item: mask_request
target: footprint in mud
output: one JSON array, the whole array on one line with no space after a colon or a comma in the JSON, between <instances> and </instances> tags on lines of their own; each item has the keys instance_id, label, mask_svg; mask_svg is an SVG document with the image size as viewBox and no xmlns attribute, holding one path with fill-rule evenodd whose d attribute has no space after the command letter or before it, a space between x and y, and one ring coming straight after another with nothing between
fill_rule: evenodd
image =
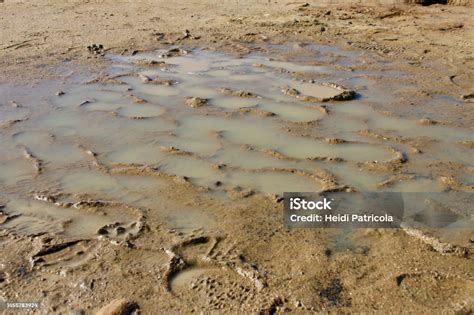
<instances>
[{"instance_id":1,"label":"footprint in mud","mask_svg":"<svg viewBox=\"0 0 474 315\"><path fill-rule=\"evenodd\" d=\"M134 208L122 203L94 200L84 195L75 195L64 193L34 193L34 198L16 199L9 200L3 207L0 228L12 234L20 235L35 236L48 234L60 236L66 239L92 239L99 238L117 242L127 241L139 236L145 227L145 217L141 208Z\"/></svg>"},{"instance_id":2,"label":"footprint in mud","mask_svg":"<svg viewBox=\"0 0 474 315\"><path fill-rule=\"evenodd\" d=\"M71 270L79 267L85 264L96 255L96 253L100 245L100 243L94 240L84 240L64 242L56 242L52 239L46 238L41 245L40 249L33 255L31 260L35 268L39 268L53 272L58 272L65 273Z\"/></svg>"},{"instance_id":3,"label":"footprint in mud","mask_svg":"<svg viewBox=\"0 0 474 315\"><path fill-rule=\"evenodd\" d=\"M207 236L197 236L185 240L167 251L169 258L169 268L167 278L167 289L176 297L192 302L196 309L206 309L210 307L214 310L223 309L242 309L242 305L254 305L263 304L265 297L259 293L266 285L265 280L257 269L229 254L230 247L224 248L221 239ZM255 301L262 301L256 304Z\"/></svg>"}]
</instances>

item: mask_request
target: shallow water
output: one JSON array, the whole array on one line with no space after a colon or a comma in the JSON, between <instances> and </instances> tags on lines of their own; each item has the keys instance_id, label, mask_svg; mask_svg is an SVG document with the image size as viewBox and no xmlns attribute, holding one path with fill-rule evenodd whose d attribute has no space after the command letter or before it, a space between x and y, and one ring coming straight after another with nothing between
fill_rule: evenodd
<instances>
[{"instance_id":1,"label":"shallow water","mask_svg":"<svg viewBox=\"0 0 474 315\"><path fill-rule=\"evenodd\" d=\"M39 190L51 189L70 194L83 194L100 199L119 201L136 206L155 208L161 197L156 193L164 184L158 179L138 176L114 175L98 169L97 162L107 168L119 164L134 164L151 166L160 173L185 177L192 183L219 191L248 189L269 194L280 194L286 191L318 191L345 185L361 191L383 190L409 192L414 191L444 191L436 175L431 176L429 164L435 162L455 162L466 168L473 165L472 150L458 142L474 139L472 130L440 125L423 125L417 120L385 115L377 111L374 102L383 102L396 97L382 90L361 72L347 73L340 79L341 71L327 66L316 66L266 58L256 55L239 58L212 52L194 51L187 55L169 58L159 58L160 52L130 56L109 56L111 73L122 74L107 83L75 83L60 85L65 95L53 95L59 88L52 83L45 104L34 106L36 94L25 107L0 106L0 122L26 119L0 128L0 189L19 195L9 198L8 209L25 214L22 218L9 223L21 230L31 222L31 226L40 227L46 216L54 222L68 219L79 222L68 228L69 235L81 235L77 224L84 224L84 233L94 233L99 225L120 219L113 216L109 218L82 217L73 211L65 211L55 217L55 206L43 208L23 197ZM338 102L304 102L282 93L282 89L295 88L302 95L324 98L336 95L339 90L324 85L294 80L292 72L322 74L320 83L345 82L360 89L357 100ZM409 171L415 179L397 181L388 186L379 185L393 176L389 171L364 169L359 163L376 161L382 163L396 158L395 149L406 156L409 163L415 163L417 169ZM208 216L190 211L168 216L169 225L184 232L210 224ZM423 153L413 154L407 145L393 140L363 136L362 129L407 140L423 139L431 143ZM311 49L337 57L340 65L356 60L360 55L321 46L310 46ZM187 96L208 99L205 106L193 109L186 105ZM143 59L165 61L168 67L137 66L135 62ZM243 97L223 92L222 88L253 93ZM460 172L459 180L472 185L472 176ZM143 74L153 80L168 80L171 85L143 81ZM400 76L397 72L373 75ZM328 179L332 174L337 180L337 185ZM327 140L338 138L338 145ZM41 165L41 171L35 170L35 165ZM99 220L93 224L88 220Z\"/></svg>"},{"instance_id":2,"label":"shallow water","mask_svg":"<svg viewBox=\"0 0 474 315\"><path fill-rule=\"evenodd\" d=\"M275 150L288 156L300 159L322 157L339 157L344 159L360 161L365 160L386 160L391 158L393 154L385 149L365 144L348 144L332 145L320 140L293 136L280 129L278 125L270 121L260 121L261 119L250 117L244 120L214 117L197 116L185 118L178 129L178 134L203 138L208 137L213 133L221 133L222 137L231 143L251 145L262 150L267 149Z\"/></svg>"}]
</instances>

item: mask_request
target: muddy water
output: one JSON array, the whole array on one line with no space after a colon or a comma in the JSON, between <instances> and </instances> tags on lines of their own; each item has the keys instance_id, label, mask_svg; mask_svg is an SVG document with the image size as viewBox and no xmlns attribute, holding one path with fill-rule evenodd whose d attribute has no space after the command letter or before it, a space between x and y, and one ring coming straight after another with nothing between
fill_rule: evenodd
<instances>
[{"instance_id":1,"label":"muddy water","mask_svg":"<svg viewBox=\"0 0 474 315\"><path fill-rule=\"evenodd\" d=\"M33 200L34 194L43 191L64 194L77 201L86 199L120 203L117 207L123 210L125 206L154 208L160 199L159 188L166 186L161 179L130 174L118 175L114 170L121 167L150 167L158 173L168 176L180 176L193 184L226 192L250 190L268 194L280 194L286 191L319 191L327 189L414 191L442 191L454 187L446 187L439 172L431 172L430 165L441 162L456 163L457 167L449 172L465 186L454 188L462 190L472 184L471 176L464 171L473 165L472 150L463 143L474 140L473 131L380 113L374 104L395 98L387 91L381 92L369 78L361 78L361 72L345 74L341 81L341 71L328 66L317 66L265 58L257 55L240 58L206 51L194 51L187 55L160 59L160 52L131 56L109 56L111 65L109 71L116 76L85 83L51 83L47 94L41 95L33 89L21 107L6 101L0 107L0 170L1 204L6 204L5 212L12 215L4 225L8 228L27 233L55 232L77 237L90 234L111 223L127 226L136 225L137 211L114 211L114 203L99 211L61 210L53 202ZM169 225L184 232L203 227L211 221L207 214L184 211L164 214ZM328 83L343 81L362 88L355 100L323 102L340 94L342 89ZM188 106L188 97L202 98L202 106ZM345 65L359 55L342 52ZM296 80L296 75L320 77L324 80ZM337 54L337 50L324 47L322 53ZM395 167L366 167L372 165L392 165ZM413 148L421 141L422 149ZM65 93L53 94L61 88ZM399 73L385 74L400 77Z\"/></svg>"}]
</instances>

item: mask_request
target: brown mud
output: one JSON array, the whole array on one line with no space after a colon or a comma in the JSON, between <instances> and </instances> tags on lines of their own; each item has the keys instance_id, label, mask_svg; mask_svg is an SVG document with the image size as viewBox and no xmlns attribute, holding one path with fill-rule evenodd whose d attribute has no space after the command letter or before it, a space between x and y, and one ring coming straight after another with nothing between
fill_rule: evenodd
<instances>
[{"instance_id":1,"label":"brown mud","mask_svg":"<svg viewBox=\"0 0 474 315\"><path fill-rule=\"evenodd\" d=\"M474 282L472 209L465 209L471 229L442 233L405 226L401 228L346 231L327 229L289 230L282 225L281 192L291 190L362 191L366 190L474 192L472 79L473 75L473 6L408 5L368 6L345 4L317 5L312 2L227 1L217 7L213 1L99 2L26 2L5 0L1 5L0 84L0 301L41 301L40 313L161 313L224 312L230 313L399 312L428 313L444 312L473 313Z\"/></svg>"}]
</instances>

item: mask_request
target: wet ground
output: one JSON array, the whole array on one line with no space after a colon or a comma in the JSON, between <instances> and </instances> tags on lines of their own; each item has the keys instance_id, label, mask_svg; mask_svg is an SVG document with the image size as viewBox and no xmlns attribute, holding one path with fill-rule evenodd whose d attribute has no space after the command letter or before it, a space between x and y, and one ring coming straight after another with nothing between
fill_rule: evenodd
<instances>
[{"instance_id":1,"label":"wet ground","mask_svg":"<svg viewBox=\"0 0 474 315\"><path fill-rule=\"evenodd\" d=\"M291 44L268 47L271 53L236 56L207 50L179 48L129 55L105 54L110 66L102 73L75 74L75 68L60 81L50 81L32 86L0 86L7 98L0 105L0 197L2 228L13 235L43 237L50 234L72 242L63 248L37 253L32 257L34 268L54 267L60 270L73 270L87 262L98 247L96 239L134 248L134 241L162 229L185 240L147 260L143 253L143 263L167 269L163 280L166 290L200 306L201 295L189 295L189 290L196 290L209 297L219 295L214 309L229 307L229 298L253 305L247 298L267 287L263 274L249 261L232 252L232 243L219 248L221 239L212 234L238 222L240 215L260 217L259 210L244 210L247 198L262 198L276 221L280 217L278 198L286 191L318 191L472 192L474 131L469 128L457 127L434 111L414 112L409 117L386 112L386 108L401 102L426 102L435 107L438 102L459 103L442 95L420 95L409 83L410 73L392 70L378 71L356 66L374 62L373 55L345 51L332 46L312 45L294 48ZM351 251L359 255L367 255L368 248L354 231L324 232L321 238L328 247L324 252L328 258L335 252ZM442 240L439 244L422 234L418 236L444 253L457 253L455 249L442 247L445 240L462 247L472 240L471 229L438 234ZM341 306L350 306L339 279L321 285L320 298ZM472 227L472 210L463 208L463 226ZM276 298L267 301L265 296L261 303L276 307L288 303ZM68 256L77 246L80 258L51 257L50 253ZM232 214L233 201L244 214Z\"/></svg>"},{"instance_id":2,"label":"wet ground","mask_svg":"<svg viewBox=\"0 0 474 315\"><path fill-rule=\"evenodd\" d=\"M161 185L152 179L126 174L142 167L162 175L177 176L193 184L215 191L233 192L243 190L279 196L286 191L317 191L328 190L363 191L436 192L452 189L471 191L473 187L464 179L473 166L471 146L474 136L473 130L453 127L424 117L418 119L397 117L377 110L384 103L393 101L407 89L406 85L391 83L391 90L374 79L380 76L402 80L408 73L390 72L381 74L337 69L334 65L355 64L367 58L359 54L316 46L307 46L305 55L292 62L261 55L253 55L237 58L225 54L200 50L189 51L173 49L165 57L166 51L130 56L108 56L111 64L107 73L91 80L73 76L61 82L46 83L49 94L41 87L34 87L28 95L29 100L39 100L40 104L26 103L15 106L15 99L2 106L2 157L0 165L5 194L7 212L27 214L33 217L46 217L51 220L79 220L72 214L56 218L54 209L37 210L34 204L23 207L21 197L33 192L95 195L99 198L134 206L150 207L160 199L149 195L153 187ZM313 51L339 57L338 62L315 66L305 63ZM429 168L440 161L456 165L448 182ZM101 223L97 222L88 232L95 232ZM25 90L18 87L8 94ZM126 175L114 175L117 170ZM349 96L338 98L345 93Z\"/></svg>"}]
</instances>

